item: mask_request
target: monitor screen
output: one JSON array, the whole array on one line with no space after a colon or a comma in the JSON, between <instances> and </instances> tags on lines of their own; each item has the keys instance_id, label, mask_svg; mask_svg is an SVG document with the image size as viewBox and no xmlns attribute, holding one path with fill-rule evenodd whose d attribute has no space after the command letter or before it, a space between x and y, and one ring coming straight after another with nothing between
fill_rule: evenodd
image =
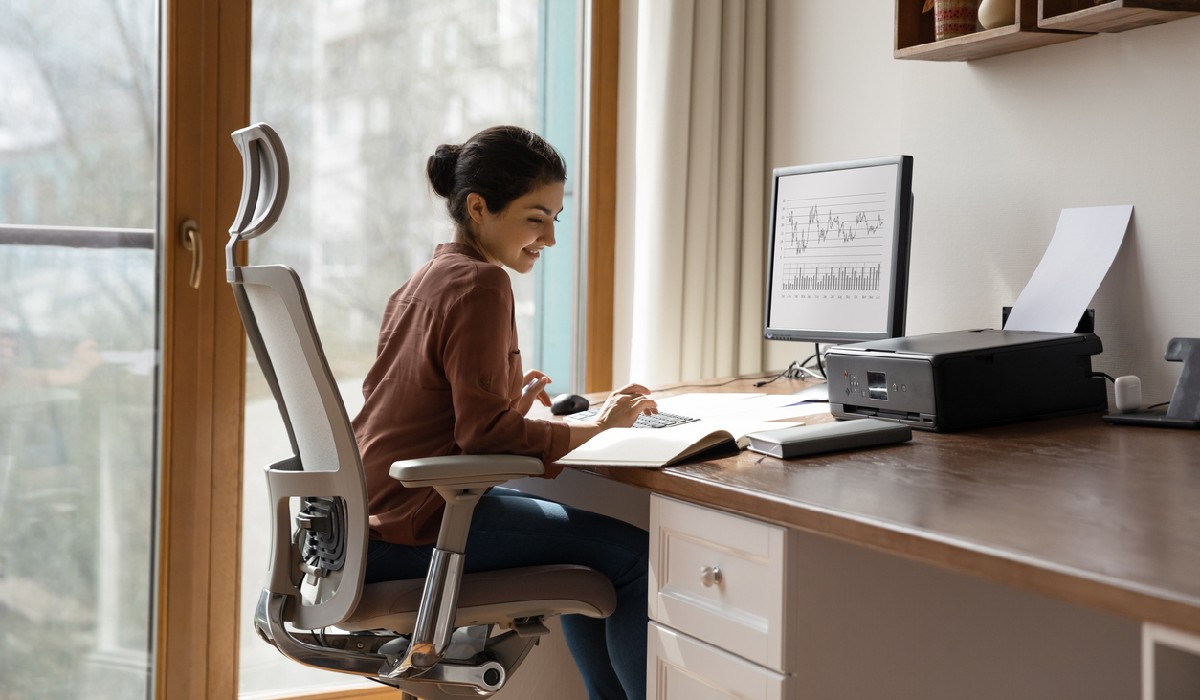
<instances>
[{"instance_id":1,"label":"monitor screen","mask_svg":"<svg viewBox=\"0 0 1200 700\"><path fill-rule=\"evenodd\" d=\"M773 170L768 255L768 272L765 317L765 338L770 339L835 343L853 342L903 336L904 327L912 204L912 156L899 156L783 168Z\"/></svg>"}]
</instances>

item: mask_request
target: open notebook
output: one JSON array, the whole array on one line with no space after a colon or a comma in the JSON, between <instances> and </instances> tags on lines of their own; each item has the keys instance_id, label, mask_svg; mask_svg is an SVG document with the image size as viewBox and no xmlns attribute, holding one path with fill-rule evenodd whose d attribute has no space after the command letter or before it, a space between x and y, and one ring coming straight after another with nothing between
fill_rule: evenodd
<instances>
[{"instance_id":1,"label":"open notebook","mask_svg":"<svg viewBox=\"0 0 1200 700\"><path fill-rule=\"evenodd\" d=\"M760 431L803 424L802 416L829 411L826 404L795 404L796 397L785 395L694 393L671 397L658 401L659 410L694 416L698 421L657 429L615 428L603 432L557 461L561 464L575 466L660 467L681 462L705 450L724 444L746 447L748 434Z\"/></svg>"}]
</instances>

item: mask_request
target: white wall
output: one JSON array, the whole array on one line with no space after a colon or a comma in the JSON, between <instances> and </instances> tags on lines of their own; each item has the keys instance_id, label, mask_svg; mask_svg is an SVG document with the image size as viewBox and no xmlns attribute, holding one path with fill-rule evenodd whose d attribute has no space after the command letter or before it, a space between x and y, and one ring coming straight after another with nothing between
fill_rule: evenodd
<instances>
[{"instance_id":1,"label":"white wall","mask_svg":"<svg viewBox=\"0 0 1200 700\"><path fill-rule=\"evenodd\" d=\"M1200 17L970 62L899 61L893 58L894 0L768 0L768 130L766 168L898 153L914 155L916 200L907 332L918 333L999 326L1002 306L1011 305L1032 273L1052 235L1061 208L1128 203L1135 205L1134 219L1121 252L1093 303L1105 351L1094 363L1098 371L1141 375L1147 401L1166 401L1181 367L1162 358L1170 337L1200 335L1200 71ZM766 344L767 368L778 369L810 350L772 341ZM616 381L626 374L627 319L617 318ZM622 115L628 114L632 75L622 72ZM634 158L623 127L621 156L624 174ZM632 235L628 206L620 202L621 236ZM618 270L627 256L627 240L618 245ZM636 12L636 1L626 0L622 9L626 18ZM633 38L624 34L622 53L632 55Z\"/></svg>"}]
</instances>

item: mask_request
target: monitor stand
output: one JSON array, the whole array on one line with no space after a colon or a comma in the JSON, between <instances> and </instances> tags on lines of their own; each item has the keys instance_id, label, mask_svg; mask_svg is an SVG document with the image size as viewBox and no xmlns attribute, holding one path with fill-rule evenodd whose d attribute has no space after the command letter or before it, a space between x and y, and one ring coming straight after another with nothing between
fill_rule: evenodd
<instances>
[{"instance_id":1,"label":"monitor stand","mask_svg":"<svg viewBox=\"0 0 1200 700\"><path fill-rule=\"evenodd\" d=\"M792 395L797 401L818 402L829 402L828 382L824 380L807 380L811 382L816 381L820 382L806 387Z\"/></svg>"}]
</instances>

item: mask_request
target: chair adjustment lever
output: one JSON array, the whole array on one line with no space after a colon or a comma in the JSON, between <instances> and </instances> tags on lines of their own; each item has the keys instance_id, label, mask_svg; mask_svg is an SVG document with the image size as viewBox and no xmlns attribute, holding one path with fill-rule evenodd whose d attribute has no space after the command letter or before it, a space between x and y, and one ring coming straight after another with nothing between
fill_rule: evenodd
<instances>
[{"instance_id":1,"label":"chair adjustment lever","mask_svg":"<svg viewBox=\"0 0 1200 700\"><path fill-rule=\"evenodd\" d=\"M543 622L541 618L528 618L523 620L515 621L509 626L521 637L538 637L548 635L550 631Z\"/></svg>"}]
</instances>

